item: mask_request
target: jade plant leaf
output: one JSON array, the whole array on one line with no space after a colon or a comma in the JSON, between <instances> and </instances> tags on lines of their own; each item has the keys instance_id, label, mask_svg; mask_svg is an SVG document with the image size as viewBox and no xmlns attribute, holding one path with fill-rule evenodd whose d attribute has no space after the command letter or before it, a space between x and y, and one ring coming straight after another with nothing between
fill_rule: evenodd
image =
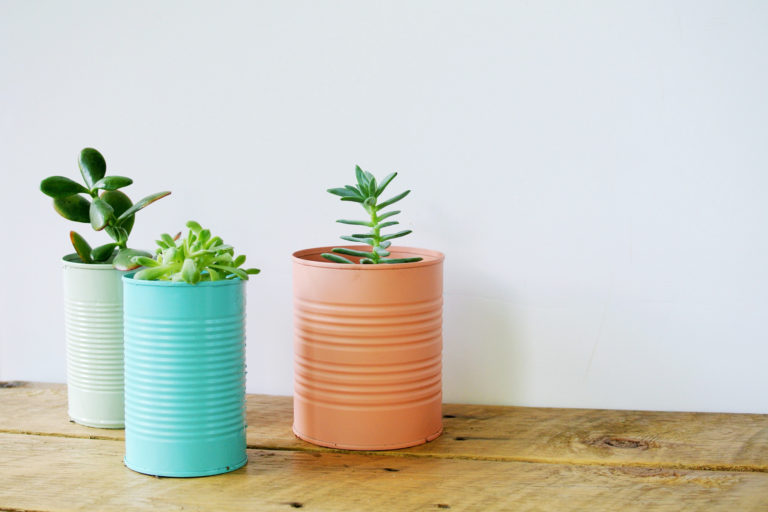
<instances>
[{"instance_id":1,"label":"jade plant leaf","mask_svg":"<svg viewBox=\"0 0 768 512\"><path fill-rule=\"evenodd\" d=\"M100 189L108 191L111 191L131 185L134 181L130 178L121 176L106 176L93 184L93 189Z\"/></svg>"},{"instance_id":2,"label":"jade plant leaf","mask_svg":"<svg viewBox=\"0 0 768 512\"><path fill-rule=\"evenodd\" d=\"M61 176L52 176L43 180L40 185L40 190L45 194L51 197L57 198L70 196L75 194L84 193L88 193L88 190L80 184L68 178Z\"/></svg>"},{"instance_id":3,"label":"jade plant leaf","mask_svg":"<svg viewBox=\"0 0 768 512\"><path fill-rule=\"evenodd\" d=\"M70 231L70 240L77 254L80 258L83 263L93 263L93 259L91 257L91 248L87 241L80 235L74 231Z\"/></svg>"},{"instance_id":4,"label":"jade plant leaf","mask_svg":"<svg viewBox=\"0 0 768 512\"><path fill-rule=\"evenodd\" d=\"M90 189L94 189L94 184L103 178L106 173L106 163L104 158L99 151L93 148L85 148L81 151L78 163L83 178L86 184Z\"/></svg>"},{"instance_id":5,"label":"jade plant leaf","mask_svg":"<svg viewBox=\"0 0 768 512\"><path fill-rule=\"evenodd\" d=\"M126 248L120 250L113 260L114 267L119 270L133 270L141 266L132 259L140 256L149 257L153 256L148 252L135 249Z\"/></svg>"},{"instance_id":6,"label":"jade plant leaf","mask_svg":"<svg viewBox=\"0 0 768 512\"><path fill-rule=\"evenodd\" d=\"M140 210L160 199L167 196L172 192L168 191L163 191L146 197L140 200L128 209L118 216L117 221L119 223L125 222L126 220Z\"/></svg>"},{"instance_id":7,"label":"jade plant leaf","mask_svg":"<svg viewBox=\"0 0 768 512\"><path fill-rule=\"evenodd\" d=\"M54 209L63 217L72 221L86 223L90 222L89 210L90 208L90 202L82 196L78 195L72 195L70 196L54 198Z\"/></svg>"},{"instance_id":8,"label":"jade plant leaf","mask_svg":"<svg viewBox=\"0 0 768 512\"><path fill-rule=\"evenodd\" d=\"M114 215L114 209L105 201L100 198L95 198L91 204L89 211L90 222L93 229L99 231L105 228Z\"/></svg>"},{"instance_id":9,"label":"jade plant leaf","mask_svg":"<svg viewBox=\"0 0 768 512\"><path fill-rule=\"evenodd\" d=\"M112 191L106 191L101 194L101 199L108 203L113 208L115 217L118 217L131 207L133 203L127 195L121 191L117 190ZM119 225L124 229L129 236L135 221L135 216L134 215Z\"/></svg>"},{"instance_id":10,"label":"jade plant leaf","mask_svg":"<svg viewBox=\"0 0 768 512\"><path fill-rule=\"evenodd\" d=\"M91 250L91 258L96 262L104 262L108 260L114 253L117 247L117 243L109 243L96 247Z\"/></svg>"}]
</instances>

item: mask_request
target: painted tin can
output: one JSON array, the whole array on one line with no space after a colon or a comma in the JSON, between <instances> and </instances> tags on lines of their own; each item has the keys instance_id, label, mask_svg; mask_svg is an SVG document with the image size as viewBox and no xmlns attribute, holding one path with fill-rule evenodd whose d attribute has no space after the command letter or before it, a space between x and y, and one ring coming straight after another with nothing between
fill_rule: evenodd
<instances>
[{"instance_id":1,"label":"painted tin can","mask_svg":"<svg viewBox=\"0 0 768 512\"><path fill-rule=\"evenodd\" d=\"M123 273L113 268L112 264L83 264L74 253L63 258L63 279L67 365L68 411L70 418L77 423L90 427L107 428L124 428L123 382L123 301L121 277Z\"/></svg>"},{"instance_id":2,"label":"painted tin can","mask_svg":"<svg viewBox=\"0 0 768 512\"><path fill-rule=\"evenodd\" d=\"M294 433L303 440L323 446L356 450L378 450L402 448L422 444L439 436L442 431L442 280L444 255L438 252L403 247L390 249L393 258L420 256L424 259L417 263L368 265L331 263L320 256L323 252L330 252L331 246L299 251L293 254L294 322Z\"/></svg>"},{"instance_id":3,"label":"painted tin can","mask_svg":"<svg viewBox=\"0 0 768 512\"><path fill-rule=\"evenodd\" d=\"M247 462L245 425L245 283L239 279L200 283L194 286L181 282L135 280L131 274L123 277L125 324L125 368L126 466L138 472L157 476L188 477L218 474L238 469Z\"/></svg>"}]
</instances>

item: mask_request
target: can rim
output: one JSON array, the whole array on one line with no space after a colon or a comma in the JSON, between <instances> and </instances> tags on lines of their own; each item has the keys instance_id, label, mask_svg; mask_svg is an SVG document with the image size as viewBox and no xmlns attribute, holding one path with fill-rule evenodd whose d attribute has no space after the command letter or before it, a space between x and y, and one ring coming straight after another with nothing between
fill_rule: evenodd
<instances>
[{"instance_id":1,"label":"can rim","mask_svg":"<svg viewBox=\"0 0 768 512\"><path fill-rule=\"evenodd\" d=\"M64 263L65 267L94 270L114 270L118 272L124 272L114 267L112 263L84 263L76 253L72 253L63 256L61 260Z\"/></svg>"},{"instance_id":2,"label":"can rim","mask_svg":"<svg viewBox=\"0 0 768 512\"><path fill-rule=\"evenodd\" d=\"M394 246L388 249L392 252L405 253L423 257L423 261L408 263L386 264L373 265L356 263L350 264L336 263L325 260L319 261L306 259L312 256L316 257L325 252L329 252L334 248L344 248L360 250L366 249L370 246L358 245L337 245L331 246L310 248L297 251L292 254L292 259L295 264L332 269L363 271L388 271L431 266L443 263L445 256L442 252L426 249L401 246Z\"/></svg>"},{"instance_id":3,"label":"can rim","mask_svg":"<svg viewBox=\"0 0 768 512\"><path fill-rule=\"evenodd\" d=\"M238 277L231 279L212 281L202 281L194 285L184 282L179 282L160 280L135 280L133 278L137 271L134 270L122 276L122 280L126 284L137 286L179 287L186 287L192 289L201 287L231 286L242 283L246 282Z\"/></svg>"}]
</instances>

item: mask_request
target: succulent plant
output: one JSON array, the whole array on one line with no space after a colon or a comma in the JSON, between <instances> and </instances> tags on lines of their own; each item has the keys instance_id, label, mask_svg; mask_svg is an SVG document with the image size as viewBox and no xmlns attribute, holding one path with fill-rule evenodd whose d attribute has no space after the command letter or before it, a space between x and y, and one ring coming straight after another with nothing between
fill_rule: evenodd
<instances>
[{"instance_id":1,"label":"succulent plant","mask_svg":"<svg viewBox=\"0 0 768 512\"><path fill-rule=\"evenodd\" d=\"M167 190L146 197L134 204L128 196L119 189L131 185L133 181L129 178L121 176L106 176L106 162L100 152L92 148L85 148L80 153L78 164L85 186L64 176L51 176L41 181L40 188L43 193L53 198L54 209L63 217L72 221L90 224L95 231L105 231L114 242L92 248L82 235L70 230L70 240L79 258L85 263L112 263L114 267L123 270L130 270L138 267L131 259L138 255L151 256L148 252L127 248L127 241L134 224L136 212L171 193Z\"/></svg>"},{"instance_id":2,"label":"succulent plant","mask_svg":"<svg viewBox=\"0 0 768 512\"><path fill-rule=\"evenodd\" d=\"M234 256L234 250L232 246L224 244L219 236L212 237L209 229L203 229L196 221L190 221L186 224L189 229L188 235L179 241L180 233L173 237L164 233L156 242L159 247L155 259L140 255L132 258L134 264L147 267L135 273L134 279L145 280L166 280L196 284L202 281L214 281L238 278L248 281L248 275L258 274L261 270L253 268L245 269L240 268L246 259L245 255Z\"/></svg>"},{"instance_id":3,"label":"succulent plant","mask_svg":"<svg viewBox=\"0 0 768 512\"><path fill-rule=\"evenodd\" d=\"M371 232L340 237L341 239L370 246L370 251L365 251L346 248L334 248L331 253L323 253L322 257L330 261L338 263L356 263L342 255L353 256L359 258L359 264L392 264L422 261L422 257L396 258L386 258L391 255L388 249L391 244L391 240L411 234L412 230L405 230L386 235L381 234L381 229L399 224L399 221L387 220L400 213L399 209L382 214L382 210L407 196L411 190L406 190L385 201L378 202L379 197L393 179L397 176L396 171L388 175L379 183L372 174L356 166L356 177L357 185L347 185L342 188L335 188L327 190L332 194L340 196L342 201L350 201L360 203L369 215L371 220L337 220L338 223L369 227Z\"/></svg>"}]
</instances>

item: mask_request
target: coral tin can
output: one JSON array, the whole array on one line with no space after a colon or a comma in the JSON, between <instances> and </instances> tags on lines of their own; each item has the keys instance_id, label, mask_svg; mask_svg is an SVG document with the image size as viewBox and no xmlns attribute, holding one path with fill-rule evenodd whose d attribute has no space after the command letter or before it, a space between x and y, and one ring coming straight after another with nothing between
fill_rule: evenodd
<instances>
[{"instance_id":1,"label":"coral tin can","mask_svg":"<svg viewBox=\"0 0 768 512\"><path fill-rule=\"evenodd\" d=\"M112 264L85 264L74 254L63 257L63 275L67 369L68 409L70 419L85 426L104 428L124 428L123 396L123 302L121 278L123 273L113 268Z\"/></svg>"},{"instance_id":2,"label":"coral tin can","mask_svg":"<svg viewBox=\"0 0 768 512\"><path fill-rule=\"evenodd\" d=\"M246 464L245 402L245 283L238 279L199 283L195 285L180 282L135 280L131 274L124 278L125 346L125 368L126 466L138 472L158 476L185 477L212 475L235 470Z\"/></svg>"},{"instance_id":3,"label":"coral tin can","mask_svg":"<svg viewBox=\"0 0 768 512\"><path fill-rule=\"evenodd\" d=\"M331 247L300 250L293 255L294 320L294 433L302 439L322 446L358 450L380 450L401 448L422 444L439 436L442 431L442 333L443 253L403 247L390 249L393 258L421 256L424 260L414 263L368 265L332 263L322 258L321 253L330 252Z\"/></svg>"}]
</instances>

